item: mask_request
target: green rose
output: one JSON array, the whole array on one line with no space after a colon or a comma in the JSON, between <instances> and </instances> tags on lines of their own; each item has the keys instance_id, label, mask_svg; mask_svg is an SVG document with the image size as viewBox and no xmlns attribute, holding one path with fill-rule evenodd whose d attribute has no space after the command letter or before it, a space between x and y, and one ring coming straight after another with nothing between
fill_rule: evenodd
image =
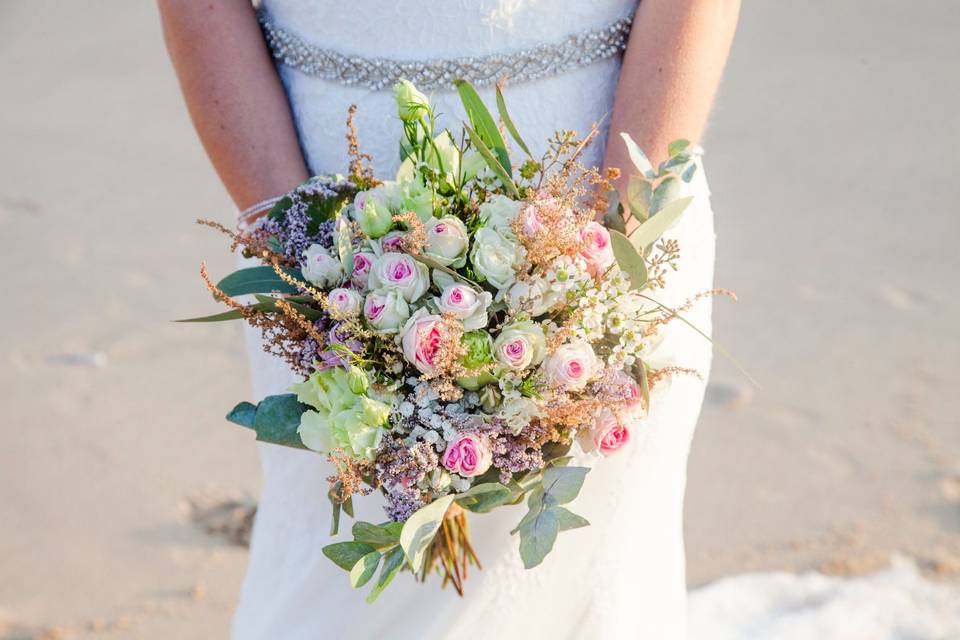
<instances>
[{"instance_id":1,"label":"green rose","mask_svg":"<svg viewBox=\"0 0 960 640\"><path fill-rule=\"evenodd\" d=\"M393 215L385 198L381 198L382 194L375 189L358 193L354 201L354 219L364 234L371 238L378 238L390 231L393 225Z\"/></svg>"},{"instance_id":2,"label":"green rose","mask_svg":"<svg viewBox=\"0 0 960 640\"><path fill-rule=\"evenodd\" d=\"M475 330L463 334L462 338L462 342L466 350L466 354L462 360L462 365L468 369L476 369L481 367L486 364L493 362L493 340L488 332L481 330Z\"/></svg>"},{"instance_id":3,"label":"green rose","mask_svg":"<svg viewBox=\"0 0 960 640\"><path fill-rule=\"evenodd\" d=\"M336 449L342 449L348 454L373 460L390 413L390 405L386 402L355 391L352 388L359 388L357 377L339 366L322 371L316 372L305 381L292 387L291 391L296 394L299 401L314 408L304 412L301 417L298 433L306 447L317 452L328 453Z\"/></svg>"},{"instance_id":4,"label":"green rose","mask_svg":"<svg viewBox=\"0 0 960 640\"><path fill-rule=\"evenodd\" d=\"M399 193L400 207L402 211L413 211L422 222L426 222L433 217L433 191L429 188L425 187L420 181L415 179L399 183Z\"/></svg>"}]
</instances>

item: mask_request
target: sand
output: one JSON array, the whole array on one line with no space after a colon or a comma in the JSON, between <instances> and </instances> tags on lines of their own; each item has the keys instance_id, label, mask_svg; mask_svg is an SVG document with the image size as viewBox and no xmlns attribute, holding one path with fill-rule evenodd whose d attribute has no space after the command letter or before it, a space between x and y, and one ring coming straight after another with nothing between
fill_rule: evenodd
<instances>
[{"instance_id":1,"label":"sand","mask_svg":"<svg viewBox=\"0 0 960 640\"><path fill-rule=\"evenodd\" d=\"M914 558L927 575L950 582L960 575L960 438L956 364L960 359L960 333L956 328L960 182L955 176L960 145L959 4L932 0L906 3L818 0L804 3L749 2L706 144L708 169L718 217L718 283L740 293L740 304L717 303L717 336L762 383L752 391L729 364L719 360L692 456L686 517L691 585L746 571L821 569L831 574L858 574L883 568L894 550ZM223 638L247 558L242 547L208 531L224 519L195 519L195 508L254 502L260 474L250 435L221 421L224 410L249 391L238 326L182 326L168 321L214 308L196 276L201 257L219 274L232 265L220 238L191 224L197 215L229 219L230 205L193 134L165 56L153 3L10 0L0 3L0 201L2 292L0 477L0 638Z\"/></svg>"}]
</instances>

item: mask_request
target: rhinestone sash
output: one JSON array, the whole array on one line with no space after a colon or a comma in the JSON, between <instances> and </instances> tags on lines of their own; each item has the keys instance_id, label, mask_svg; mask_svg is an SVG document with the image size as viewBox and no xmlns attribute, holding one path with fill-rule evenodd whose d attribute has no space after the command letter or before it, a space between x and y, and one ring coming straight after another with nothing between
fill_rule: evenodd
<instances>
[{"instance_id":1,"label":"rhinestone sash","mask_svg":"<svg viewBox=\"0 0 960 640\"><path fill-rule=\"evenodd\" d=\"M391 86L404 77L423 90L452 89L454 79L465 79L478 86L495 84L504 75L513 83L528 81L564 73L619 54L625 50L632 20L626 17L603 27L569 35L561 41L541 44L518 50L478 56L420 61L409 61L346 55L310 44L295 34L272 23L264 11L260 18L266 40L276 60L309 75L346 85L354 85L376 90Z\"/></svg>"}]
</instances>

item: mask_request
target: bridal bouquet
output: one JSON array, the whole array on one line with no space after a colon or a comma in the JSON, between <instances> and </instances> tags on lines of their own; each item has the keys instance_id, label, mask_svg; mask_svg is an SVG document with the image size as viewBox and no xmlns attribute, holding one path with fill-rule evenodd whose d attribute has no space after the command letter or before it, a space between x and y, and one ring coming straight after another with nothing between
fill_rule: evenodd
<instances>
[{"instance_id":1,"label":"bridal bouquet","mask_svg":"<svg viewBox=\"0 0 960 640\"><path fill-rule=\"evenodd\" d=\"M667 375L696 372L680 368L654 369L645 360L657 343L659 328L681 312L658 303L654 294L680 259L677 242L659 239L691 202L677 197L681 181L689 181L697 168L683 140L670 145L668 160L655 169L629 137L623 136L637 173L629 179L629 201L621 204L610 183L619 173L581 166L579 158L598 130L580 139L573 131L557 132L542 157L534 158L507 113L501 91L497 88L498 123L469 83L456 83L469 120L459 134L437 129L430 101L406 80L394 87L400 120L402 164L394 181L374 177L357 145L352 108L348 120L349 176L314 176L285 196L265 216L235 232L203 220L231 236L234 247L263 264L238 270L214 284L203 266L200 271L212 295L231 310L192 321L244 320L263 331L265 349L283 359L304 378L287 393L236 405L226 419L254 430L260 441L312 450L328 457L337 472L329 478L333 534L337 533L342 514L353 515L353 495L381 491L386 503L384 523L354 522L350 539L324 547L324 553L347 572L353 588L374 581L368 600L373 601L400 571L410 570L420 581L435 570L461 594L469 565L480 565L470 541L466 512L482 513L525 501L529 509L514 529L525 568L536 567L552 548L559 532L589 524L568 508L580 490L589 468L571 465L573 448L602 460L627 446L649 410L649 390ZM507 132L525 158L517 165L501 132Z\"/></svg>"}]
</instances>

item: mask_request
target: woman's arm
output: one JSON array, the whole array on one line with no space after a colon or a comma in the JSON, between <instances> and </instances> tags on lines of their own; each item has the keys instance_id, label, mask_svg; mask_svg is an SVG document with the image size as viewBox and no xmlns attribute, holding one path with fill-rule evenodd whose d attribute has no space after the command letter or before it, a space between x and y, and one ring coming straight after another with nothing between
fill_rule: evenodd
<instances>
[{"instance_id":1,"label":"woman's arm","mask_svg":"<svg viewBox=\"0 0 960 640\"><path fill-rule=\"evenodd\" d=\"M250 0L158 0L165 38L192 120L208 155L233 201L241 210L264 199L284 193L308 177L308 171L299 146L287 99L262 35Z\"/></svg>"},{"instance_id":2,"label":"woman's arm","mask_svg":"<svg viewBox=\"0 0 960 640\"><path fill-rule=\"evenodd\" d=\"M633 169L619 132L627 132L648 155L655 166L665 158L668 143L682 137L696 144L702 135L732 42L739 14L740 0L642 0L635 16L618 83L604 165L621 168L627 176Z\"/></svg>"}]
</instances>

